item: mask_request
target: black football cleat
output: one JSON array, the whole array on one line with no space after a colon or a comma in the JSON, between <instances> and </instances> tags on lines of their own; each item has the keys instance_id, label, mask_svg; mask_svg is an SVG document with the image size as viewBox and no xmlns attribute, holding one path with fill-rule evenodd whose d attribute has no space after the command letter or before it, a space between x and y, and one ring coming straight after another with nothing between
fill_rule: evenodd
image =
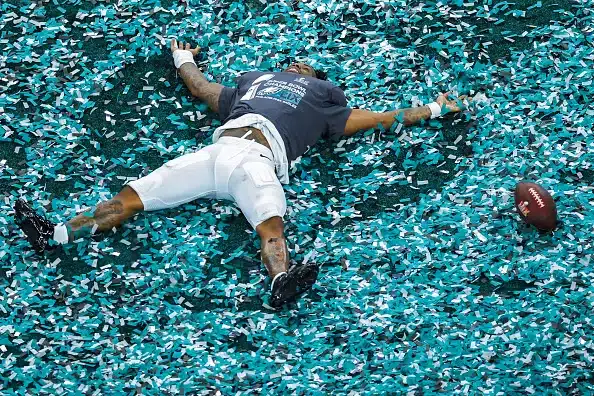
<instances>
[{"instance_id":1,"label":"black football cleat","mask_svg":"<svg viewBox=\"0 0 594 396\"><path fill-rule=\"evenodd\" d=\"M38 214L22 199L18 199L14 206L16 222L25 234L30 244L38 254L42 254L45 250L50 250L49 241L53 237L55 224L47 220L45 217Z\"/></svg>"},{"instance_id":2,"label":"black football cleat","mask_svg":"<svg viewBox=\"0 0 594 396\"><path fill-rule=\"evenodd\" d=\"M294 265L289 268L287 273L278 277L275 281L271 292L270 305L274 308L278 308L287 303L295 300L300 295L312 287L316 280L319 272L319 266L313 263L308 264Z\"/></svg>"}]
</instances>

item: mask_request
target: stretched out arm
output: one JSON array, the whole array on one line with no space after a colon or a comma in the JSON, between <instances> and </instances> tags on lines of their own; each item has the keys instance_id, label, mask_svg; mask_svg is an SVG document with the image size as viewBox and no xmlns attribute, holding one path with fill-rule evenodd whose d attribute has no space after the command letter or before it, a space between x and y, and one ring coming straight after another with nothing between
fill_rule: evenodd
<instances>
[{"instance_id":1,"label":"stretched out arm","mask_svg":"<svg viewBox=\"0 0 594 396\"><path fill-rule=\"evenodd\" d=\"M181 76L192 95L198 98L202 101L208 104L208 105L213 111L218 112L218 107L219 97L223 87L221 84L209 82L200 71L197 66L191 63L184 63L178 70Z\"/></svg>"},{"instance_id":2,"label":"stretched out arm","mask_svg":"<svg viewBox=\"0 0 594 396\"><path fill-rule=\"evenodd\" d=\"M382 113L359 109L354 109L347 121L344 135L350 136L361 130L367 130L375 128L381 124L385 129L389 129L395 122L400 122L407 126L414 125L424 120L428 120L431 116L431 110L426 106L421 107L403 109Z\"/></svg>"},{"instance_id":3,"label":"stretched out arm","mask_svg":"<svg viewBox=\"0 0 594 396\"><path fill-rule=\"evenodd\" d=\"M193 62L185 62L179 67L178 71L192 95L198 98L207 104L213 111L218 112L219 99L223 86L220 84L208 81L204 75ZM190 51L194 57L199 52L200 46L192 49L189 43L183 44L181 41L178 46L177 40L171 40L171 48L172 54L179 50L183 50Z\"/></svg>"},{"instance_id":4,"label":"stretched out arm","mask_svg":"<svg viewBox=\"0 0 594 396\"><path fill-rule=\"evenodd\" d=\"M430 119L432 115L432 109L428 106L421 106L423 107L401 109L393 111L381 113L359 109L353 109L349 118L346 123L344 135L350 136L362 130L367 130L375 128L381 124L384 128L389 129L394 123L399 122L407 126L415 125ZM456 98L450 99L446 93L438 97L435 102L439 107L447 109L447 112L460 112L464 107L461 101L467 97L463 96Z\"/></svg>"}]
</instances>

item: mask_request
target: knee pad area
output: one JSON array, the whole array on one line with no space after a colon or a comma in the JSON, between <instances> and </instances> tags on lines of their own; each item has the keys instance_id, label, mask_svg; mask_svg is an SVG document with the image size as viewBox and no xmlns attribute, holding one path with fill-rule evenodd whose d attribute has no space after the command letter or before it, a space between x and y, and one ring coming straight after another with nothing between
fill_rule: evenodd
<instances>
[{"instance_id":1,"label":"knee pad area","mask_svg":"<svg viewBox=\"0 0 594 396\"><path fill-rule=\"evenodd\" d=\"M284 202L281 203L266 199L255 203L255 212L257 216L257 220L258 224L259 224L273 217L283 217L285 213L285 208L286 206Z\"/></svg>"},{"instance_id":2,"label":"knee pad area","mask_svg":"<svg viewBox=\"0 0 594 396\"><path fill-rule=\"evenodd\" d=\"M286 203L283 188L275 174L274 169L270 164L262 162L247 162L242 165L242 169L245 173L249 181L246 183L242 183L242 188L237 190L237 201L248 220L254 227L271 218L277 216L282 218L286 211Z\"/></svg>"},{"instance_id":3,"label":"knee pad area","mask_svg":"<svg viewBox=\"0 0 594 396\"><path fill-rule=\"evenodd\" d=\"M269 185L275 185L280 184L277 178L273 168L268 164L260 162L247 162L242 165L243 169L250 178L255 186L255 187L260 188L265 187Z\"/></svg>"}]
</instances>

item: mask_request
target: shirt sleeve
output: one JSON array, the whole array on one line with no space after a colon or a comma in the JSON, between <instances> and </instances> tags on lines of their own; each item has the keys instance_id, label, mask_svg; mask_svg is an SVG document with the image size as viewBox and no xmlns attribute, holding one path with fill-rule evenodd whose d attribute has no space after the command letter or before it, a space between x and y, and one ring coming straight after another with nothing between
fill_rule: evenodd
<instances>
[{"instance_id":1,"label":"shirt sleeve","mask_svg":"<svg viewBox=\"0 0 594 396\"><path fill-rule=\"evenodd\" d=\"M235 79L236 88L224 87L220 94L219 101L219 117L221 121L226 120L229 116L237 99L240 94L241 89L251 82L264 73L260 72L247 72L240 76Z\"/></svg>"},{"instance_id":2,"label":"shirt sleeve","mask_svg":"<svg viewBox=\"0 0 594 396\"><path fill-rule=\"evenodd\" d=\"M218 108L219 120L223 121L229 117L232 107L237 97L238 89L236 88L223 87L219 97Z\"/></svg>"},{"instance_id":3,"label":"shirt sleeve","mask_svg":"<svg viewBox=\"0 0 594 396\"><path fill-rule=\"evenodd\" d=\"M331 106L325 109L326 116L328 121L328 126L327 133L325 137L334 140L339 140L344 134L347 121L351 114L352 109L347 107L347 101L343 91L337 87L333 87L330 92L330 100Z\"/></svg>"},{"instance_id":4,"label":"shirt sleeve","mask_svg":"<svg viewBox=\"0 0 594 396\"><path fill-rule=\"evenodd\" d=\"M344 93L343 90L335 86L333 86L330 92L330 102L336 105L346 107L347 105L347 101Z\"/></svg>"}]
</instances>

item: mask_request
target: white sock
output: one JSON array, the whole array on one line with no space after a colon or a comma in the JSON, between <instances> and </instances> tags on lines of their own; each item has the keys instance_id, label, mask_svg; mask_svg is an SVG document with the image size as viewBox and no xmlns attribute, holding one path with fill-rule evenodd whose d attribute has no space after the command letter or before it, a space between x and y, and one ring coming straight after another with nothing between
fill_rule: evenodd
<instances>
[{"instance_id":1,"label":"white sock","mask_svg":"<svg viewBox=\"0 0 594 396\"><path fill-rule=\"evenodd\" d=\"M275 282L278 277L284 274L286 275L288 273L284 272L280 272L282 273L278 273L273 279L271 285L271 289L272 291Z\"/></svg>"},{"instance_id":2,"label":"white sock","mask_svg":"<svg viewBox=\"0 0 594 396\"><path fill-rule=\"evenodd\" d=\"M53 238L56 242L60 244L64 244L68 243L68 233L67 228L65 224L61 224L54 227L54 234Z\"/></svg>"}]
</instances>

